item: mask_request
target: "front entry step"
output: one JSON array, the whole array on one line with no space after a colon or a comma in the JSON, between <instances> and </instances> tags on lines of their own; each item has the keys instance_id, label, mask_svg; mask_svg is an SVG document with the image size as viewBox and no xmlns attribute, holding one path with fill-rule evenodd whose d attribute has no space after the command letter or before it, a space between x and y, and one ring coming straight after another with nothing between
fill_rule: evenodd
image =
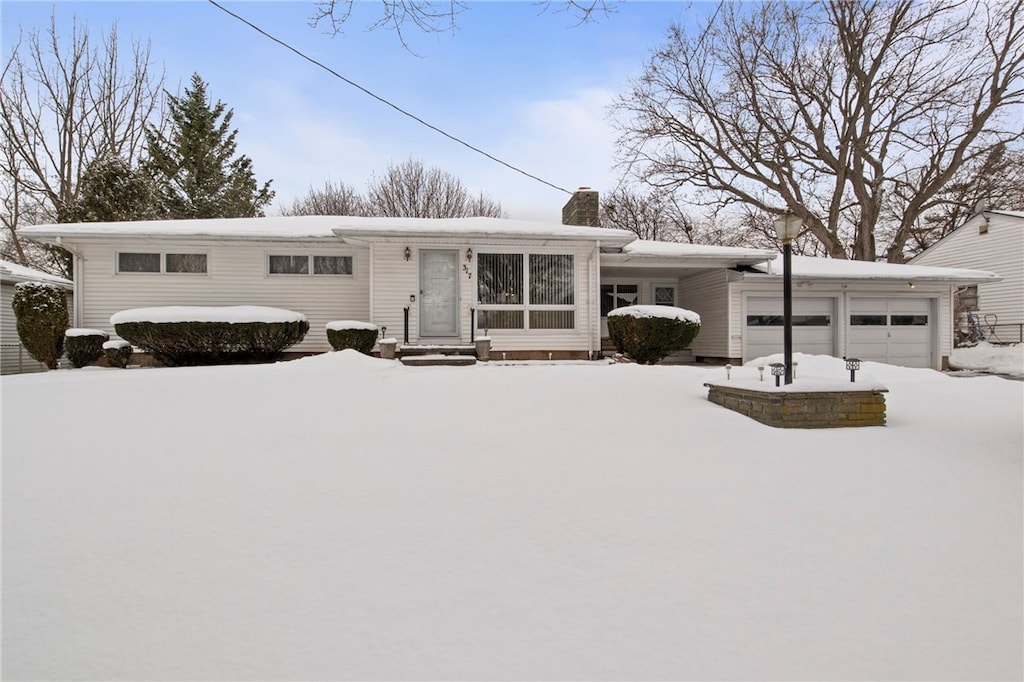
<instances>
[{"instance_id":1,"label":"front entry step","mask_svg":"<svg viewBox=\"0 0 1024 682\"><path fill-rule=\"evenodd\" d=\"M398 347L398 355L401 362L406 365L413 366L465 366L477 364L476 345L468 344L407 344Z\"/></svg>"},{"instance_id":2,"label":"front entry step","mask_svg":"<svg viewBox=\"0 0 1024 682\"><path fill-rule=\"evenodd\" d=\"M456 356L461 355L475 357L476 351L475 345L469 344L405 344L398 347L397 351L401 357L431 355Z\"/></svg>"},{"instance_id":3,"label":"front entry step","mask_svg":"<svg viewBox=\"0 0 1024 682\"><path fill-rule=\"evenodd\" d=\"M425 354L403 355L399 358L402 364L410 366L464 366L475 365L477 361L475 355L445 354Z\"/></svg>"}]
</instances>

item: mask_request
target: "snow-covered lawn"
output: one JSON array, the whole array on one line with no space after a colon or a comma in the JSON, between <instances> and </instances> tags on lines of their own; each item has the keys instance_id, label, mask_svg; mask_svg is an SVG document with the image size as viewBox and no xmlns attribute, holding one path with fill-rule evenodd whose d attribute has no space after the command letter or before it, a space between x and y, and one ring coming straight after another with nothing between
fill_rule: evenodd
<instances>
[{"instance_id":1,"label":"snow-covered lawn","mask_svg":"<svg viewBox=\"0 0 1024 682\"><path fill-rule=\"evenodd\" d=\"M3 378L3 679L183 680L469 679L1020 680L1022 676L1024 383L990 376L963 378L867 363L860 375L889 387L887 427L805 431L770 428L708 402L702 382L724 378L723 368L580 364L412 368L346 351L277 365L139 370L83 369ZM802 356L799 376L846 376L841 360ZM734 367L734 380L757 373Z\"/></svg>"},{"instance_id":2,"label":"snow-covered lawn","mask_svg":"<svg viewBox=\"0 0 1024 682\"><path fill-rule=\"evenodd\" d=\"M1024 378L1024 344L1004 345L994 345L987 342L980 342L974 347L954 349L950 359L951 370L968 370L999 374L1020 378Z\"/></svg>"}]
</instances>

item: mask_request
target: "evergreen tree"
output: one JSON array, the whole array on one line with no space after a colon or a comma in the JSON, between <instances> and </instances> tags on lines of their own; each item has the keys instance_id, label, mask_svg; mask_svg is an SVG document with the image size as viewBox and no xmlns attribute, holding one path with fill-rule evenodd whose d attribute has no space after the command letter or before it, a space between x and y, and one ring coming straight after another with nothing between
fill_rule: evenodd
<instances>
[{"instance_id":1,"label":"evergreen tree","mask_svg":"<svg viewBox=\"0 0 1024 682\"><path fill-rule=\"evenodd\" d=\"M58 209L58 222L95 222L156 219L160 216L157 189L151 177L141 169L134 169L122 158L115 156L104 156L93 160L86 168L79 186L77 199Z\"/></svg>"},{"instance_id":2,"label":"evergreen tree","mask_svg":"<svg viewBox=\"0 0 1024 682\"><path fill-rule=\"evenodd\" d=\"M253 217L263 215L263 209L273 198L269 181L260 187L252 170L252 160L245 155L235 156L237 131L230 128L233 112L222 102L210 103L207 92L207 85L198 74L193 74L190 86L180 98L167 94L171 128L167 134L153 127L147 128L148 167L159 187L161 204L167 216L173 218Z\"/></svg>"}]
</instances>

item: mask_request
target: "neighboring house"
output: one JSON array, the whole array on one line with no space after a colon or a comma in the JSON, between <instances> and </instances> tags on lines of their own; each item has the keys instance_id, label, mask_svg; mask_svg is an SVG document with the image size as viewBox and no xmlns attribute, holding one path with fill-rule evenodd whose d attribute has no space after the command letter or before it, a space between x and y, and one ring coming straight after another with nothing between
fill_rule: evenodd
<instances>
[{"instance_id":1,"label":"neighboring house","mask_svg":"<svg viewBox=\"0 0 1024 682\"><path fill-rule=\"evenodd\" d=\"M73 283L69 280L4 260L0 260L0 374L41 371L46 369L45 365L34 360L23 347L17 332L17 326L12 304L16 284L23 282L43 282L53 284L69 292L69 310L73 304L70 297Z\"/></svg>"},{"instance_id":2,"label":"neighboring house","mask_svg":"<svg viewBox=\"0 0 1024 682\"><path fill-rule=\"evenodd\" d=\"M992 271L1000 276L1000 281L967 286L960 291L961 302L974 316L981 331L988 340L998 342L1024 342L1024 211L991 211L985 210L974 215L961 226L911 260L914 265L974 268Z\"/></svg>"},{"instance_id":3,"label":"neighboring house","mask_svg":"<svg viewBox=\"0 0 1024 682\"><path fill-rule=\"evenodd\" d=\"M492 359L594 358L601 352L608 311L631 303L677 305L700 313L703 329L691 348L697 360L740 362L781 350L781 280L774 252L755 249L646 242L627 231L487 218L427 219L303 216L241 219L65 224L21 228L21 234L42 243L59 244L75 255L75 325L112 331L109 316L122 309L164 305L266 305L300 311L310 319L310 332L293 352L329 351L324 325L331 320L356 319L386 327L386 335L417 344L464 342L486 333L492 340ZM950 301L953 287L995 280L989 272L794 258L796 279L794 347L796 351L845 355L936 368L943 367L951 346ZM581 191L571 199L592 207L597 192ZM565 214L590 223L584 211L567 210Z\"/></svg>"}]
</instances>

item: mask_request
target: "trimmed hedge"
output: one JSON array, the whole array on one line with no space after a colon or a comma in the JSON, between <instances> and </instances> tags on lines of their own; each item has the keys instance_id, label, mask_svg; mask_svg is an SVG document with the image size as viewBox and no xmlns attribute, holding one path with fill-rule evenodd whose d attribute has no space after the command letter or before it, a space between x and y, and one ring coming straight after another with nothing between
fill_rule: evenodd
<instances>
[{"instance_id":1,"label":"trimmed hedge","mask_svg":"<svg viewBox=\"0 0 1024 682\"><path fill-rule=\"evenodd\" d=\"M109 339L108 335L97 330L88 330L68 329L65 335L65 349L67 356L73 367L81 368L96 362L103 354L103 346Z\"/></svg>"},{"instance_id":2,"label":"trimmed hedge","mask_svg":"<svg viewBox=\"0 0 1024 682\"><path fill-rule=\"evenodd\" d=\"M334 350L354 349L361 353L370 355L376 343L378 335L378 330L377 326L367 325L359 327L354 326L350 328L332 328L332 323L328 323L326 331L328 340Z\"/></svg>"},{"instance_id":3,"label":"trimmed hedge","mask_svg":"<svg viewBox=\"0 0 1024 682\"><path fill-rule=\"evenodd\" d=\"M129 342L121 340L109 341L103 344L103 354L107 362L111 367L126 368L131 360L133 353L133 348Z\"/></svg>"},{"instance_id":4,"label":"trimmed hedge","mask_svg":"<svg viewBox=\"0 0 1024 682\"><path fill-rule=\"evenodd\" d=\"M154 359L168 366L182 366L270 362L279 360L284 350L302 340L309 329L308 321L304 320L273 322L229 322L223 321L183 322L149 322L141 321L116 323L114 327L117 335L151 354Z\"/></svg>"},{"instance_id":5,"label":"trimmed hedge","mask_svg":"<svg viewBox=\"0 0 1024 682\"><path fill-rule=\"evenodd\" d=\"M672 353L687 348L700 332L700 323L690 320L664 316L648 316L641 313L631 314L630 308L641 308L641 305L618 310L607 318L609 334L618 351L625 354L640 364L655 364Z\"/></svg>"},{"instance_id":6,"label":"trimmed hedge","mask_svg":"<svg viewBox=\"0 0 1024 682\"><path fill-rule=\"evenodd\" d=\"M66 291L55 285L37 282L23 282L16 284L12 300L12 306L16 319L16 328L22 344L31 357L44 364L50 369L56 369L64 350L65 332L69 326L69 319Z\"/></svg>"}]
</instances>

